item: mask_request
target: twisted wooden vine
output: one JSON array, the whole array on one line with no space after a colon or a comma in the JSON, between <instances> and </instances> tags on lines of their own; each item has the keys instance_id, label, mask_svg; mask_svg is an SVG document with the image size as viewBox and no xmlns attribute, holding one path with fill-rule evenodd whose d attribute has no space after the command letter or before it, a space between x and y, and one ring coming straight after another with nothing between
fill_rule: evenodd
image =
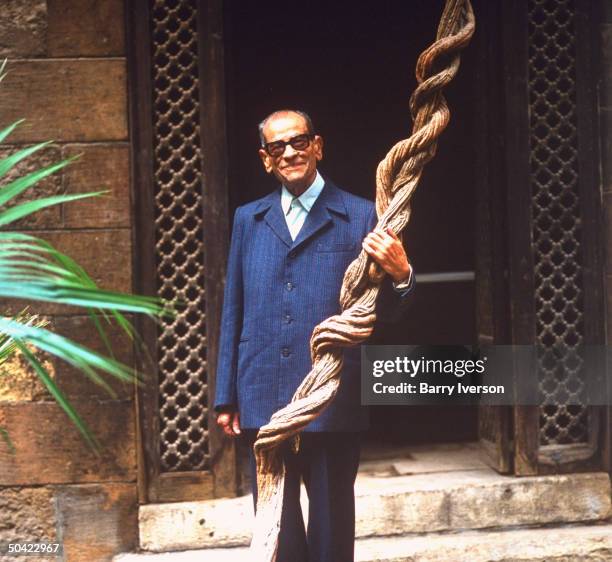
<instances>
[{"instance_id":1,"label":"twisted wooden vine","mask_svg":"<svg viewBox=\"0 0 612 562\"><path fill-rule=\"evenodd\" d=\"M257 466L258 501L251 551L253 562L275 562L282 507L285 470L280 449L282 442L295 436L293 443L295 451L299 446L299 432L331 403L339 386L344 347L362 343L371 335L376 318L375 303L384 273L363 249L360 254L349 266L344 276L340 297L341 313L327 319L315 327L311 339L312 370L307 374L288 405L275 413L268 424L261 428L254 446ZM417 87L410 99L413 128L411 136L395 144L378 166L376 177L376 206L379 228L391 227L396 233L402 232L411 217L410 200L416 188L425 165L435 154L438 138L449 122L450 113L442 92L457 73L460 62L460 51L469 43L475 28L475 19L469 0L447 0L440 21L435 42L420 55L416 67Z\"/></svg>"}]
</instances>

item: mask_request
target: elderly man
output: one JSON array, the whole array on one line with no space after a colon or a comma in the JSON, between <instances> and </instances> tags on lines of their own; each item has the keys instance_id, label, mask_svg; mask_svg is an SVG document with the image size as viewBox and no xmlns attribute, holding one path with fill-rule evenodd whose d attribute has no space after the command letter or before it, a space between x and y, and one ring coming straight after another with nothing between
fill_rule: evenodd
<instances>
[{"instance_id":1,"label":"elderly man","mask_svg":"<svg viewBox=\"0 0 612 562\"><path fill-rule=\"evenodd\" d=\"M342 190L320 175L316 166L323 156L323 139L316 134L309 116L298 110L280 110L268 116L259 126L261 145L259 152L265 171L274 175L281 185L269 195L238 208L235 213L224 298L216 386L215 409L219 412L217 422L231 438L242 434L251 448L259 428L267 423L274 412L286 405L311 366L309 340L314 326L339 311L339 297L344 271L363 247L388 274L379 299L379 314L400 310L414 284L412 270L400 239L391 231L373 230L377 219L373 203ZM359 432L368 426L368 410L360 405L359 349L346 349L340 387L333 403L304 430L299 454L285 450L286 478L277 562L348 562L353 560L354 534L354 485L359 459ZM309 497L308 530L306 534L299 501L302 477ZM256 496L255 462L251 451L251 470L254 500Z\"/></svg>"}]
</instances>

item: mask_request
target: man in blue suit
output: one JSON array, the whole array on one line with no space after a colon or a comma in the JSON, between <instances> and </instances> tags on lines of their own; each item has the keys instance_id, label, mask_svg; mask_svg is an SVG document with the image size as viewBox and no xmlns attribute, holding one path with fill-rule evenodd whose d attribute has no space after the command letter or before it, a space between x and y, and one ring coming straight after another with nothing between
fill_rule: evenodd
<instances>
[{"instance_id":1,"label":"man in blue suit","mask_svg":"<svg viewBox=\"0 0 612 562\"><path fill-rule=\"evenodd\" d=\"M217 422L231 438L243 434L250 448L260 427L268 422L273 413L289 403L293 394L311 367L309 341L313 328L324 319L339 312L339 296L344 272L363 247L388 274L377 305L379 315L400 311L414 285L413 272L400 239L391 231L373 230L377 221L374 203L339 189L319 174L316 164L323 158L323 139L316 134L310 118L302 111L282 110L269 115L260 125L261 147L259 151L266 172L274 175L282 185L267 196L238 208L234 217L221 324L221 334L216 383L215 409L219 412ZM358 348L346 349L340 387L332 404L304 430L299 454L284 452L287 471L277 562L349 562L353 560L354 535L354 485L359 459L359 432L368 428L368 410L360 404L360 357ZM306 534L299 502L300 482L303 477L309 498L308 530ZM251 470L254 500L256 496L255 462L251 451Z\"/></svg>"}]
</instances>

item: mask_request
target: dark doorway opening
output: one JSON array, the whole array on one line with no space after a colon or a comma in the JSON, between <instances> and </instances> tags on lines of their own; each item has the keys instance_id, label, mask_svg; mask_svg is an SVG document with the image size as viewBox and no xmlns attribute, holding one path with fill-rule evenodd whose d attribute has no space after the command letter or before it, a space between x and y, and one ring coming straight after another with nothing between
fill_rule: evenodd
<instances>
[{"instance_id":1,"label":"dark doorway opening","mask_svg":"<svg viewBox=\"0 0 612 562\"><path fill-rule=\"evenodd\" d=\"M443 5L443 0L394 0L372 3L314 1L296 4L272 0L265 2L230 0L224 3L229 161L230 213L241 204L264 195L276 187L273 179L265 174L258 157L257 122L278 108L301 108L310 114L326 145L320 171L349 192L374 199L376 165L395 142L408 136L412 125L407 102L416 84L414 69L418 54L433 41ZM475 341L475 318L474 263L476 154L473 140L478 114L475 52L469 49L463 56L460 72L446 93L451 111L451 124L440 140L437 156L427 169L413 200L413 216L405 234L406 248L418 274L417 290L406 320L392 326L381 326L375 335L376 342L391 344L469 344ZM374 408L369 439L402 444L477 440L477 415L476 408L433 406L429 407ZM460 274L450 280L442 282L440 274Z\"/></svg>"}]
</instances>

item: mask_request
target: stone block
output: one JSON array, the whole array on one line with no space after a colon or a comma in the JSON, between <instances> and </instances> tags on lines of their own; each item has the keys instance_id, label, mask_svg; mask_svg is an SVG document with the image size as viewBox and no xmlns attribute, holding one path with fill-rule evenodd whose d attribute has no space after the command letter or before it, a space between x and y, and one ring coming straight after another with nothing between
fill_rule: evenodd
<instances>
[{"instance_id":1,"label":"stone block","mask_svg":"<svg viewBox=\"0 0 612 562\"><path fill-rule=\"evenodd\" d=\"M125 52L125 28L124 21L123 0L47 0L48 22L48 57L81 57L122 56Z\"/></svg>"},{"instance_id":2,"label":"stone block","mask_svg":"<svg viewBox=\"0 0 612 562\"><path fill-rule=\"evenodd\" d=\"M2 178L3 185L18 178L25 176L42 168L58 162L62 160L61 149L57 146L52 145L42 149L19 163ZM39 228L58 228L62 226L60 204L39 211L15 222L8 227L12 230L27 230ZM45 197L58 195L63 193L62 181L63 169L45 178L29 188L11 202L9 206ZM2 147L0 151L0 159L4 159L16 151L18 147Z\"/></svg>"},{"instance_id":3,"label":"stone block","mask_svg":"<svg viewBox=\"0 0 612 562\"><path fill-rule=\"evenodd\" d=\"M56 502L58 511L61 515L60 528L64 550L64 559L68 562L93 561L104 561L111 560L115 554L136 548L138 541L138 505L136 483L104 483L73 486L62 486L57 489Z\"/></svg>"},{"instance_id":4,"label":"stone block","mask_svg":"<svg viewBox=\"0 0 612 562\"><path fill-rule=\"evenodd\" d=\"M40 396L48 394L46 387L20 352L16 351L11 357L0 366L0 387L0 402L17 402L38 400ZM54 366L46 354L31 348L48 372L52 379L56 379Z\"/></svg>"},{"instance_id":5,"label":"stone block","mask_svg":"<svg viewBox=\"0 0 612 562\"><path fill-rule=\"evenodd\" d=\"M141 506L139 515L140 535L140 547L145 550L156 551L180 550L197 547L220 547L248 545L250 541L253 522L253 505L251 496L230 499L145 505ZM175 532L180 527L181 533Z\"/></svg>"},{"instance_id":6,"label":"stone block","mask_svg":"<svg viewBox=\"0 0 612 562\"><path fill-rule=\"evenodd\" d=\"M114 59L57 60L37 60L15 61L9 64L10 71L0 88L0 122L9 123L25 117L26 121L13 136L12 141L27 142L54 140L68 142L127 140L128 136L127 121L127 102L126 65L124 60Z\"/></svg>"},{"instance_id":7,"label":"stone block","mask_svg":"<svg viewBox=\"0 0 612 562\"><path fill-rule=\"evenodd\" d=\"M371 493L359 495L356 499L356 537L376 536L383 528L386 535L401 534L407 531L414 532L433 532L447 529L449 525L449 512L448 501L444 490L417 490L408 494L405 490L386 490L379 493L372 489Z\"/></svg>"},{"instance_id":8,"label":"stone block","mask_svg":"<svg viewBox=\"0 0 612 562\"><path fill-rule=\"evenodd\" d=\"M9 404L0 402L0 426L6 429L16 450L14 454L10 452L5 442L0 439L0 486L9 486L135 480L136 474L135 427L133 401L111 401L103 402L92 400L75 402L74 406L102 445L101 455L97 456L88 446L76 428L57 404L44 402Z\"/></svg>"},{"instance_id":9,"label":"stone block","mask_svg":"<svg viewBox=\"0 0 612 562\"><path fill-rule=\"evenodd\" d=\"M104 289L125 292L131 292L132 288L131 261L131 232L127 229L118 229L114 230L62 231L34 231L33 234L51 243L54 247L68 255L83 267L99 286ZM83 309L70 306L38 301L34 304L19 299L11 300L6 299L0 303L6 314L14 314L21 310L26 304L31 304L32 311L39 314L52 315L68 315L83 314Z\"/></svg>"},{"instance_id":10,"label":"stone block","mask_svg":"<svg viewBox=\"0 0 612 562\"><path fill-rule=\"evenodd\" d=\"M98 561L109 560L117 553L135 548L138 542L137 513L138 509L136 483L104 483L79 485L32 487L9 487L0 489L0 541L21 542L25 541L44 542L61 542L64 550L64 561L94 560ZM55 561L57 557L37 557L36 560ZM0 561L15 559L0 555Z\"/></svg>"},{"instance_id":11,"label":"stone block","mask_svg":"<svg viewBox=\"0 0 612 562\"><path fill-rule=\"evenodd\" d=\"M73 231L39 233L40 235L79 263L100 287L110 290L129 292L132 287L131 264L131 238L129 229Z\"/></svg>"},{"instance_id":12,"label":"stone block","mask_svg":"<svg viewBox=\"0 0 612 562\"><path fill-rule=\"evenodd\" d=\"M29 57L44 56L46 52L47 20L47 0L30 0L25 2L21 0L3 0L0 12L0 59L8 58L12 59Z\"/></svg>"},{"instance_id":13,"label":"stone block","mask_svg":"<svg viewBox=\"0 0 612 562\"><path fill-rule=\"evenodd\" d=\"M57 540L56 527L57 521L54 506L54 492L52 487L6 487L0 489L0 542L19 541L50 541Z\"/></svg>"},{"instance_id":14,"label":"stone block","mask_svg":"<svg viewBox=\"0 0 612 562\"><path fill-rule=\"evenodd\" d=\"M54 364L57 384L69 399L81 399L96 398L107 400L111 398L105 389L89 379L86 375L59 359L54 358L50 361ZM70 338L74 341L106 356L110 355L89 317L82 316L74 317L57 317L52 320L53 331ZM133 366L134 357L132 343L128 336L114 323L110 326L100 316L100 322L103 326L110 342L115 359L129 366ZM119 398L131 398L134 394L134 384L122 381L110 375L100 373L104 379L116 393ZM45 400L50 400L50 395L46 391L44 395ZM37 400L43 397L37 395Z\"/></svg>"},{"instance_id":15,"label":"stone block","mask_svg":"<svg viewBox=\"0 0 612 562\"><path fill-rule=\"evenodd\" d=\"M111 191L106 195L64 204L64 223L67 228L81 228L130 227L130 192L129 149L127 144L96 145L66 145L63 152L65 157L76 154L83 154L80 158L67 168L65 174L65 185L68 193L81 193L104 190Z\"/></svg>"},{"instance_id":16,"label":"stone block","mask_svg":"<svg viewBox=\"0 0 612 562\"><path fill-rule=\"evenodd\" d=\"M603 520L610 516L610 481L604 473L577 474L519 478L508 476L504 480L498 479L489 483L477 484L449 490L450 528L454 530L509 526L541 524L595 520Z\"/></svg>"}]
</instances>

